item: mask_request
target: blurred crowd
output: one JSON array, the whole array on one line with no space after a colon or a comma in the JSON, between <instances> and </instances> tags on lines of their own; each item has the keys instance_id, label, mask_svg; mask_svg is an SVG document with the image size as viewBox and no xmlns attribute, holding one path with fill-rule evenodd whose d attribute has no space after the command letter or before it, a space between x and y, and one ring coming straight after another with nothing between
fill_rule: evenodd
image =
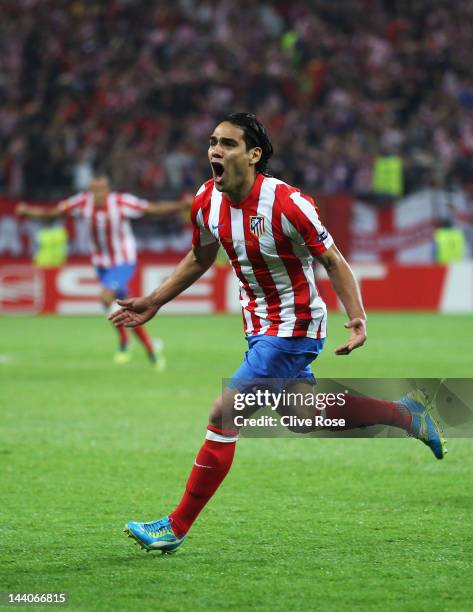
<instances>
[{"instance_id":1,"label":"blurred crowd","mask_svg":"<svg viewBox=\"0 0 473 612\"><path fill-rule=\"evenodd\" d=\"M195 189L210 176L206 155L208 137L219 117L231 111L254 111L268 128L276 150L272 165L273 174L312 193L351 192L364 195L389 191L396 196L429 185L451 188L473 186L473 3L460 0L358 0L334 2L330 0L147 0L6 0L0 4L0 193L24 197L59 197L85 187L95 169L108 172L116 188L156 198ZM382 172L393 173L383 183Z\"/></svg>"}]
</instances>

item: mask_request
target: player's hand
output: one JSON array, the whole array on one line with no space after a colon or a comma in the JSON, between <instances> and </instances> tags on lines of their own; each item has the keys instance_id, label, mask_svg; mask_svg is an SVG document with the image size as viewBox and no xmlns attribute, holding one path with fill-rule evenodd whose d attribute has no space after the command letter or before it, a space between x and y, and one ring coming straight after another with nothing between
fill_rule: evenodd
<instances>
[{"instance_id":1,"label":"player's hand","mask_svg":"<svg viewBox=\"0 0 473 612\"><path fill-rule=\"evenodd\" d=\"M19 216L26 215L28 211L28 204L25 202L19 202L16 207L15 210L15 214Z\"/></svg>"},{"instance_id":2,"label":"player's hand","mask_svg":"<svg viewBox=\"0 0 473 612\"><path fill-rule=\"evenodd\" d=\"M131 298L123 300L117 300L117 304L121 306L121 309L113 313L108 317L115 326L136 327L143 324L152 318L158 312L158 307L151 303L148 297L142 298Z\"/></svg>"},{"instance_id":3,"label":"player's hand","mask_svg":"<svg viewBox=\"0 0 473 612\"><path fill-rule=\"evenodd\" d=\"M340 355L347 355L351 353L351 351L362 346L365 342L367 338L366 321L361 318L355 318L345 324L344 327L350 330L349 339L347 343L338 347L335 351L335 354Z\"/></svg>"}]
</instances>

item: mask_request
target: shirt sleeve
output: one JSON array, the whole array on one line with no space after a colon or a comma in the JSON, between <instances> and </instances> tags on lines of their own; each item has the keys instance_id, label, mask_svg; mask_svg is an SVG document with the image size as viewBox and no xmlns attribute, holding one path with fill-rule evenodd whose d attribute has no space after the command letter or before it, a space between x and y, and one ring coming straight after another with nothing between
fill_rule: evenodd
<instances>
[{"instance_id":1,"label":"shirt sleeve","mask_svg":"<svg viewBox=\"0 0 473 612\"><path fill-rule=\"evenodd\" d=\"M209 198L206 197L209 192L207 183L204 183L200 188L197 193L192 204L190 216L193 228L193 232L192 245L195 247L203 247L218 242L217 238L213 235L205 224L204 216L204 208L209 206Z\"/></svg>"},{"instance_id":2,"label":"shirt sleeve","mask_svg":"<svg viewBox=\"0 0 473 612\"><path fill-rule=\"evenodd\" d=\"M124 216L128 218L139 218L143 216L149 206L149 200L142 199L130 194L124 193L117 195L117 201Z\"/></svg>"},{"instance_id":3,"label":"shirt sleeve","mask_svg":"<svg viewBox=\"0 0 473 612\"><path fill-rule=\"evenodd\" d=\"M82 192L60 202L57 208L63 213L68 214L75 217L81 217L83 212L86 201L86 194Z\"/></svg>"},{"instance_id":4,"label":"shirt sleeve","mask_svg":"<svg viewBox=\"0 0 473 612\"><path fill-rule=\"evenodd\" d=\"M287 206L284 206L282 214L282 224L283 232L297 244L304 245L308 248L312 255L320 255L334 244L332 237L322 223L319 217L319 211L312 198L297 191L292 193L288 197Z\"/></svg>"}]
</instances>

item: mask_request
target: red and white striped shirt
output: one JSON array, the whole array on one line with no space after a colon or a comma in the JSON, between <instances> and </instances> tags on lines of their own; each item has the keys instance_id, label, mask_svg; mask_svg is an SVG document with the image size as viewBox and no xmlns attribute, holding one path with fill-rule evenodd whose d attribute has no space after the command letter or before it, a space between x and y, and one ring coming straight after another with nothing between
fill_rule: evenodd
<instances>
[{"instance_id":1,"label":"red and white striped shirt","mask_svg":"<svg viewBox=\"0 0 473 612\"><path fill-rule=\"evenodd\" d=\"M245 331L247 335L263 334L285 337L303 337L322 338L326 336L326 307L316 288L313 266L313 256L323 253L333 244L332 238L320 221L317 208L312 199L278 179L258 174L252 190L245 200L237 204L230 202L224 194L215 189L213 178L203 184L197 193L191 211L191 218L194 226L193 241L194 246L203 246L218 241L225 250L239 280L240 295Z\"/></svg>"},{"instance_id":2,"label":"red and white striped shirt","mask_svg":"<svg viewBox=\"0 0 473 612\"><path fill-rule=\"evenodd\" d=\"M87 223L92 245L92 265L107 268L128 263L136 263L136 244L129 220L131 218L139 218L144 214L149 205L148 201L139 199L131 194L110 192L105 201L105 205L99 208L94 205L94 195L90 192L82 192L62 202L59 208L64 212L83 219Z\"/></svg>"}]
</instances>

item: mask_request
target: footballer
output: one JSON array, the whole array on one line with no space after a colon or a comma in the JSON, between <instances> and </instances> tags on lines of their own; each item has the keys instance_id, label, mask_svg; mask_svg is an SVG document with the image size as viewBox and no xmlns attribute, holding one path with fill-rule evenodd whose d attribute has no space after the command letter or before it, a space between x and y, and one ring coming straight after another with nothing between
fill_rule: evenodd
<instances>
[{"instance_id":1,"label":"footballer","mask_svg":"<svg viewBox=\"0 0 473 612\"><path fill-rule=\"evenodd\" d=\"M92 179L86 192L82 192L60 202L54 207L43 207L21 203L16 207L16 214L44 220L51 220L67 215L84 219L88 226L92 244L92 263L95 268L100 285L100 300L109 313L117 309L116 298L125 298L128 294L128 286L136 267L136 244L129 220L148 215L163 216L181 211L190 204L187 197L179 202L152 203L130 194L111 191L109 181L106 176L98 174ZM164 357L159 350L155 350L154 344L143 325L133 327L134 333L143 346L150 361L160 372L164 367ZM117 328L119 343L114 359L117 364L127 363L131 357L128 349L129 339L127 330L120 324Z\"/></svg>"},{"instance_id":2,"label":"footballer","mask_svg":"<svg viewBox=\"0 0 473 612\"><path fill-rule=\"evenodd\" d=\"M208 155L213 177L199 188L192 205L193 247L165 282L148 296L117 301L122 308L109 316L116 326L139 327L158 313L162 306L177 296L205 273L214 262L220 246L224 249L239 281L243 321L248 348L242 363L221 395L215 401L211 411L205 440L195 459L181 501L167 516L151 522L129 522L124 530L145 549L172 553L182 544L198 515L217 490L231 468L239 432L232 419L235 399L241 380L266 379L283 379L311 385L316 384L310 366L322 351L326 335L327 311L315 285L313 259L323 265L349 319L345 326L349 330L348 341L334 351L339 355L348 355L366 342L366 316L357 282L349 266L321 221L314 201L298 189L270 175L267 164L274 150L264 127L252 113L236 113L228 116L218 123L210 137ZM397 402L351 396L343 406L327 406L323 417L332 420L344 419L346 429L376 424L385 424L401 428L427 445L438 459L443 458L446 448L437 425L430 414L427 399L420 391L414 391Z\"/></svg>"}]
</instances>

